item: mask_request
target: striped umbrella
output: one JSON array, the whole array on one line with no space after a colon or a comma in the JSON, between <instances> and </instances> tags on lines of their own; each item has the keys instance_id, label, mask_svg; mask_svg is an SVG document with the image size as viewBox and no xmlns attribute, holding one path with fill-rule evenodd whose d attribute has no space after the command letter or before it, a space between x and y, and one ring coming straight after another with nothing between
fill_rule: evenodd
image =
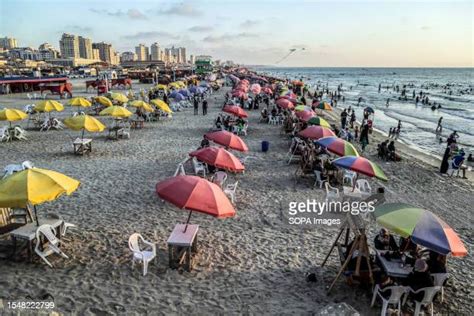
<instances>
[{"instance_id":1,"label":"striped umbrella","mask_svg":"<svg viewBox=\"0 0 474 316\"><path fill-rule=\"evenodd\" d=\"M329 151L338 155L339 156L359 156L359 155L355 147L349 142L335 136L328 137L321 138L315 142Z\"/></svg>"},{"instance_id":2,"label":"striped umbrella","mask_svg":"<svg viewBox=\"0 0 474 316\"><path fill-rule=\"evenodd\" d=\"M332 107L328 102L320 101L322 102L317 102L313 103L313 107L314 105L316 109L326 110L328 111L332 111Z\"/></svg>"},{"instance_id":3,"label":"striped umbrella","mask_svg":"<svg viewBox=\"0 0 474 316\"><path fill-rule=\"evenodd\" d=\"M375 177L379 179L384 181L388 181L388 179L385 175L383 171L378 165L363 157L357 156L345 156L340 158L339 158L332 161L332 164L342 168L354 171L358 173L363 174L370 177Z\"/></svg>"},{"instance_id":4,"label":"striped umbrella","mask_svg":"<svg viewBox=\"0 0 474 316\"><path fill-rule=\"evenodd\" d=\"M325 137L331 136L335 136L334 132L331 130L327 128L319 126L309 126L303 130L298 133L299 136L315 140Z\"/></svg>"},{"instance_id":5,"label":"striped umbrella","mask_svg":"<svg viewBox=\"0 0 474 316\"><path fill-rule=\"evenodd\" d=\"M455 231L446 223L436 215L427 210L415 207L411 205L403 203L390 203L376 207L374 212L377 222L388 229L404 237L410 236L412 241L416 244L423 246L436 252L444 255L451 254L454 256L463 256L467 255L467 251L462 241Z\"/></svg>"},{"instance_id":6,"label":"striped umbrella","mask_svg":"<svg viewBox=\"0 0 474 316\"><path fill-rule=\"evenodd\" d=\"M307 121L308 125L316 125L324 127L331 128L331 126L325 119L316 116L311 118Z\"/></svg>"}]
</instances>

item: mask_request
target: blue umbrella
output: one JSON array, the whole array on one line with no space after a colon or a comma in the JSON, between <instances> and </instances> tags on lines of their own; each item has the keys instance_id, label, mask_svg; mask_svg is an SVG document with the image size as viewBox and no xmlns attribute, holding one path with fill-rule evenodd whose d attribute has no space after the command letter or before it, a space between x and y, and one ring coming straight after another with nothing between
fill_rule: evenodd
<instances>
[{"instance_id":1,"label":"blue umbrella","mask_svg":"<svg viewBox=\"0 0 474 316\"><path fill-rule=\"evenodd\" d=\"M179 95L179 92L175 90L173 90L169 95L169 97L173 98L177 96L175 95Z\"/></svg>"},{"instance_id":2,"label":"blue umbrella","mask_svg":"<svg viewBox=\"0 0 474 316\"><path fill-rule=\"evenodd\" d=\"M177 93L173 96L170 95L170 97L174 99L175 101L179 102L184 100L185 98L184 96L178 93Z\"/></svg>"},{"instance_id":3,"label":"blue umbrella","mask_svg":"<svg viewBox=\"0 0 474 316\"><path fill-rule=\"evenodd\" d=\"M187 97L188 97L190 93L189 92L189 91L185 89L181 89L180 91L179 89L179 93L184 96Z\"/></svg>"},{"instance_id":4,"label":"blue umbrella","mask_svg":"<svg viewBox=\"0 0 474 316\"><path fill-rule=\"evenodd\" d=\"M187 90L192 93L196 93L198 88L196 86L192 86Z\"/></svg>"}]
</instances>

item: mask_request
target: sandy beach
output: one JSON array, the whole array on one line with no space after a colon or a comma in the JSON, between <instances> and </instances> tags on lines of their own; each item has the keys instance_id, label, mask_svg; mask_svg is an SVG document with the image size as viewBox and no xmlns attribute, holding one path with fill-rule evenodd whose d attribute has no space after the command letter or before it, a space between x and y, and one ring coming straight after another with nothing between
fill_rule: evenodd
<instances>
[{"instance_id":1,"label":"sandy beach","mask_svg":"<svg viewBox=\"0 0 474 316\"><path fill-rule=\"evenodd\" d=\"M72 154L72 140L80 134L70 130L41 132L28 129L28 140L0 144L0 166L30 160L38 167L55 170L81 181L81 187L70 196L38 206L40 217L50 213L60 214L65 220L78 226L70 230L63 249L70 259L52 256L53 270L37 259L33 262L4 260L0 263L0 298L16 300L50 293L54 297L57 313L70 315L247 314L316 314L328 305L346 302L363 315L379 315L380 307L370 308L370 292L349 287L341 277L330 295L325 295L340 266L338 256L334 253L324 268L320 267L338 231L338 227L320 225L310 229L288 225L285 221L289 201L304 201L309 198L324 200L325 192L312 186L314 178L295 182L296 163L288 166L286 158L290 140L281 133L281 127L259 123L260 111L250 111L248 135L243 137L250 150L246 173L230 178L239 181L237 192L236 217L222 220L201 214L194 214L190 222L200 225L198 254L195 267L191 272L169 269L168 264L167 239L175 224L186 222L187 212L160 201L155 192L155 183L173 175L178 163L199 146L203 134L209 131L224 102L224 95L230 88L226 87L210 96L208 116L194 116L192 109L175 113L172 119L146 123L144 129L132 131L130 140L106 141L106 133L92 135L94 150L89 156L79 157ZM453 227L463 240L468 250L472 249L473 243L471 210L474 203L472 173L469 180L441 176L421 153L408 149L401 162L383 162L376 157L376 145L384 136L373 134L365 156L380 165L390 180L384 183L368 178L373 188L385 187L387 202L406 202L432 211ZM448 267L451 277L445 291L445 304L435 303L435 312L441 314L468 315L473 310L474 258L470 254L463 258L449 258ZM150 265L147 277L142 277L140 267L131 268L131 254L127 246L128 236L137 231L157 245L158 259ZM0 105L20 109L29 102L25 95L0 96ZM84 86L74 83L75 96L86 95ZM263 140L271 142L269 152L262 153L260 147ZM306 273L316 273L317 283L306 282ZM55 117L64 118L73 112L67 107ZM374 225L369 235L370 243L379 228ZM108 126L112 120L100 118ZM147 86L135 85L134 90Z\"/></svg>"}]
</instances>

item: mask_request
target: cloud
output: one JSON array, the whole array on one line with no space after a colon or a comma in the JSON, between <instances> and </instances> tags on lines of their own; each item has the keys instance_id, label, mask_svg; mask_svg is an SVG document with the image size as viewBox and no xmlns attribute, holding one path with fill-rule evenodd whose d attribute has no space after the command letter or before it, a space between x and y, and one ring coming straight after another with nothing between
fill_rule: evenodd
<instances>
[{"instance_id":1,"label":"cloud","mask_svg":"<svg viewBox=\"0 0 474 316\"><path fill-rule=\"evenodd\" d=\"M188 31L195 32L206 32L214 30L212 26L205 26L201 25L203 26L194 26L189 28Z\"/></svg>"},{"instance_id":2,"label":"cloud","mask_svg":"<svg viewBox=\"0 0 474 316\"><path fill-rule=\"evenodd\" d=\"M124 35L121 37L124 39L130 40L141 39L157 39L161 37L164 37L173 39L177 39L180 37L176 35L168 32L160 31L148 31L146 32L138 32L134 34Z\"/></svg>"},{"instance_id":3,"label":"cloud","mask_svg":"<svg viewBox=\"0 0 474 316\"><path fill-rule=\"evenodd\" d=\"M232 34L225 34L217 36L213 35L206 36L203 40L203 41L207 42L216 43L225 41L241 39L250 38L255 38L259 37L259 35L254 33L244 32L240 32L242 33Z\"/></svg>"},{"instance_id":4,"label":"cloud","mask_svg":"<svg viewBox=\"0 0 474 316\"><path fill-rule=\"evenodd\" d=\"M126 16L131 19L138 20L143 20L148 19L147 16L140 11L136 9L128 9L126 12L121 10L113 11L105 10L101 10L93 8L90 9L90 11L97 14L104 15L112 17L124 17Z\"/></svg>"},{"instance_id":5,"label":"cloud","mask_svg":"<svg viewBox=\"0 0 474 316\"><path fill-rule=\"evenodd\" d=\"M92 33L93 29L91 27L76 25L68 25L64 27L64 29L69 31L73 33L77 32L78 33Z\"/></svg>"},{"instance_id":6,"label":"cloud","mask_svg":"<svg viewBox=\"0 0 474 316\"><path fill-rule=\"evenodd\" d=\"M179 3L172 6L165 10L162 9L158 11L158 14L165 15L173 15L189 17L195 17L203 15L203 12L198 9L194 7L189 3Z\"/></svg>"},{"instance_id":7,"label":"cloud","mask_svg":"<svg viewBox=\"0 0 474 316\"><path fill-rule=\"evenodd\" d=\"M240 24L240 27L245 28L250 28L255 26L261 23L260 21L256 20L249 20L249 19L245 21Z\"/></svg>"},{"instance_id":8,"label":"cloud","mask_svg":"<svg viewBox=\"0 0 474 316\"><path fill-rule=\"evenodd\" d=\"M422 25L421 30L426 31L430 30L432 28L429 26L423 26Z\"/></svg>"}]
</instances>

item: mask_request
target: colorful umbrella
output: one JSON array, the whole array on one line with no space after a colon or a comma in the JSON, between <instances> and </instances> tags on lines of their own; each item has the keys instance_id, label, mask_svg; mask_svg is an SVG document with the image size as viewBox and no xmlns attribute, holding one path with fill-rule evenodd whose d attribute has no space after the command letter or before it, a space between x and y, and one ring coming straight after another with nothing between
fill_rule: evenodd
<instances>
[{"instance_id":1,"label":"colorful umbrella","mask_svg":"<svg viewBox=\"0 0 474 316\"><path fill-rule=\"evenodd\" d=\"M311 111L313 110L309 107L304 105L299 105L295 107L294 110L297 111Z\"/></svg>"},{"instance_id":2,"label":"colorful umbrella","mask_svg":"<svg viewBox=\"0 0 474 316\"><path fill-rule=\"evenodd\" d=\"M446 223L436 215L431 212L408 204L400 203L384 204L375 208L374 215L379 224L396 233L404 237L410 237L414 243L432 250L441 254L446 255L450 253L454 256L463 256L467 255L467 251L462 241L454 230Z\"/></svg>"},{"instance_id":3,"label":"colorful umbrella","mask_svg":"<svg viewBox=\"0 0 474 316\"><path fill-rule=\"evenodd\" d=\"M94 98L96 102L97 102L107 107L112 106L113 106L113 104L111 100L104 96L99 96Z\"/></svg>"},{"instance_id":4,"label":"colorful umbrella","mask_svg":"<svg viewBox=\"0 0 474 316\"><path fill-rule=\"evenodd\" d=\"M335 136L334 132L331 130L327 128L319 126L314 126L314 125L306 128L298 133L299 136L315 140L325 137L331 136Z\"/></svg>"},{"instance_id":5,"label":"colorful umbrella","mask_svg":"<svg viewBox=\"0 0 474 316\"><path fill-rule=\"evenodd\" d=\"M277 100L276 103L278 106L284 109L292 109L294 108L294 104L290 101L286 99L282 98L281 98Z\"/></svg>"},{"instance_id":6,"label":"colorful umbrella","mask_svg":"<svg viewBox=\"0 0 474 316\"><path fill-rule=\"evenodd\" d=\"M61 173L49 170L37 168L29 168L22 171L13 173L0 181L0 207L21 208L27 208L28 204L33 205L36 213L36 205L46 202L55 200L65 193L69 195L79 187L80 182ZM36 221L39 226L37 215Z\"/></svg>"},{"instance_id":7,"label":"colorful umbrella","mask_svg":"<svg viewBox=\"0 0 474 316\"><path fill-rule=\"evenodd\" d=\"M316 125L324 127L331 128L331 125L324 119L320 117L314 116L307 121L308 125Z\"/></svg>"},{"instance_id":8,"label":"colorful umbrella","mask_svg":"<svg viewBox=\"0 0 474 316\"><path fill-rule=\"evenodd\" d=\"M315 108L323 110L332 111L332 109L331 105L327 102L321 101L322 102L317 102L313 103L313 106L315 106Z\"/></svg>"},{"instance_id":9,"label":"colorful umbrella","mask_svg":"<svg viewBox=\"0 0 474 316\"><path fill-rule=\"evenodd\" d=\"M212 132L205 134L205 137L210 140L227 148L229 148L244 152L248 151L248 148L244 141L238 136L230 132L226 131L215 131L217 132Z\"/></svg>"},{"instance_id":10,"label":"colorful umbrella","mask_svg":"<svg viewBox=\"0 0 474 316\"><path fill-rule=\"evenodd\" d=\"M251 90L253 94L260 94L261 90L261 86L258 84L252 84L251 88L249 89Z\"/></svg>"},{"instance_id":11,"label":"colorful umbrella","mask_svg":"<svg viewBox=\"0 0 474 316\"><path fill-rule=\"evenodd\" d=\"M329 151L338 155L339 156L359 156L359 155L355 147L349 142L335 136L331 136L329 137L323 137L316 141L316 143L325 148Z\"/></svg>"},{"instance_id":12,"label":"colorful umbrella","mask_svg":"<svg viewBox=\"0 0 474 316\"><path fill-rule=\"evenodd\" d=\"M110 116L123 118L128 117L132 115L132 113L124 107L120 106L112 106L103 110L98 114L104 116L110 115Z\"/></svg>"},{"instance_id":13,"label":"colorful umbrella","mask_svg":"<svg viewBox=\"0 0 474 316\"><path fill-rule=\"evenodd\" d=\"M44 112L63 111L64 109L63 105L60 103L56 101L52 100L44 100L46 101L41 101L36 105L35 105L34 109L39 112Z\"/></svg>"},{"instance_id":14,"label":"colorful umbrella","mask_svg":"<svg viewBox=\"0 0 474 316\"><path fill-rule=\"evenodd\" d=\"M201 212L219 218L233 217L235 214L235 210L228 198L219 186L207 180L197 176L183 175L169 178L160 182L156 186L156 192L161 199L165 200L182 209L186 209L190 210L186 224L186 228L190 220L192 211Z\"/></svg>"},{"instance_id":15,"label":"colorful umbrella","mask_svg":"<svg viewBox=\"0 0 474 316\"><path fill-rule=\"evenodd\" d=\"M211 146L212 147L207 147L194 151L189 154L191 157L195 157L199 160L210 165L233 172L244 172L245 168L238 158L228 151L221 147L217 147Z\"/></svg>"},{"instance_id":16,"label":"colorful umbrella","mask_svg":"<svg viewBox=\"0 0 474 316\"><path fill-rule=\"evenodd\" d=\"M0 110L0 121L9 121L10 125L11 128L12 124L12 121L17 121L22 120L28 117L28 115L24 112L20 110L15 109L11 109L5 108L7 109Z\"/></svg>"},{"instance_id":17,"label":"colorful umbrella","mask_svg":"<svg viewBox=\"0 0 474 316\"><path fill-rule=\"evenodd\" d=\"M89 107L92 105L90 101L82 97L75 97L71 99L70 99L67 104L71 106L84 107Z\"/></svg>"},{"instance_id":18,"label":"colorful umbrella","mask_svg":"<svg viewBox=\"0 0 474 316\"><path fill-rule=\"evenodd\" d=\"M303 110L304 111L299 111L295 112L295 116L299 118L301 120L305 122L309 121L311 118L316 116L316 115L313 111Z\"/></svg>"},{"instance_id":19,"label":"colorful umbrella","mask_svg":"<svg viewBox=\"0 0 474 316\"><path fill-rule=\"evenodd\" d=\"M248 116L248 115L241 107L233 105L225 105L223 109L223 111L234 115L243 118L247 118Z\"/></svg>"},{"instance_id":20,"label":"colorful umbrella","mask_svg":"<svg viewBox=\"0 0 474 316\"><path fill-rule=\"evenodd\" d=\"M332 161L332 164L342 168L351 170L364 175L371 177L375 177L379 179L384 181L388 181L388 180L383 171L378 165L363 157L357 156L345 156Z\"/></svg>"}]
</instances>

